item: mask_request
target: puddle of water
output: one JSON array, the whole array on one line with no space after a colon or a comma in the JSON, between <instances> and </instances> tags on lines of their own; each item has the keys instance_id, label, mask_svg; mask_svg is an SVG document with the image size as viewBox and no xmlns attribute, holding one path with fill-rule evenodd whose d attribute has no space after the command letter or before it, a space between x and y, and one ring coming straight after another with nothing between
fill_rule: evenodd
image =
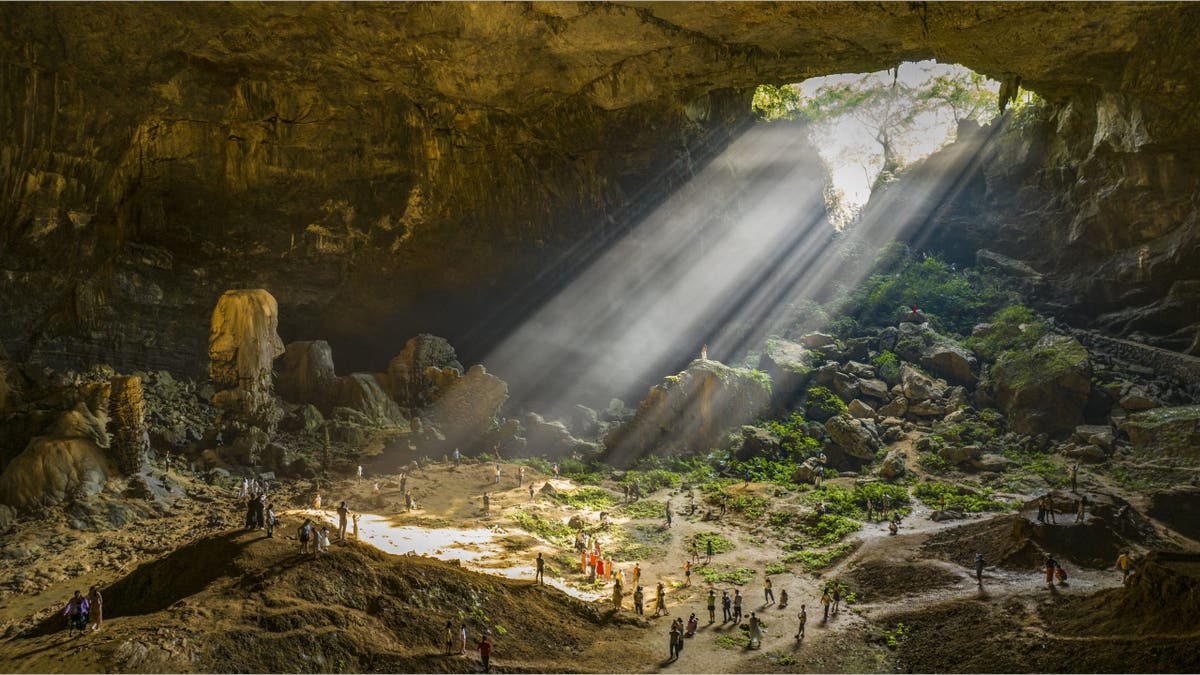
<instances>
[{"instance_id":1,"label":"puddle of water","mask_svg":"<svg viewBox=\"0 0 1200 675\"><path fill-rule=\"evenodd\" d=\"M516 564L504 556L504 546L499 541L510 533L483 528L428 528L411 525L396 525L386 516L360 512L359 525L359 540L392 555L423 555L447 561L457 560L465 567L474 571L514 579L534 579L536 567L532 564ZM546 583L574 597L588 601L603 599L603 594L571 587L561 580L546 576ZM331 539L336 539L337 513L311 510L292 510L284 513L293 516L307 517L328 522L331 526ZM348 537L352 537L353 523L348 528Z\"/></svg>"}]
</instances>

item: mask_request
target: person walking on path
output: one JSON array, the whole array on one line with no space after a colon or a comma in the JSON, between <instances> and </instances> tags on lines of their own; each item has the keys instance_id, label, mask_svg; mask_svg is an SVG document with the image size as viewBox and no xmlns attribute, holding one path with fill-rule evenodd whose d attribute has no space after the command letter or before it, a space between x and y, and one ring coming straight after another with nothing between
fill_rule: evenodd
<instances>
[{"instance_id":1,"label":"person walking on path","mask_svg":"<svg viewBox=\"0 0 1200 675\"><path fill-rule=\"evenodd\" d=\"M833 608L833 613L836 614L839 612L839 608L841 597L841 584L836 582L833 584L832 602Z\"/></svg>"},{"instance_id":2,"label":"person walking on path","mask_svg":"<svg viewBox=\"0 0 1200 675\"><path fill-rule=\"evenodd\" d=\"M780 596L779 609L783 609L787 607L789 599L787 589L781 589Z\"/></svg>"},{"instance_id":3,"label":"person walking on path","mask_svg":"<svg viewBox=\"0 0 1200 675\"><path fill-rule=\"evenodd\" d=\"M982 577L985 561L982 552L975 552L975 574L979 585L982 585Z\"/></svg>"},{"instance_id":4,"label":"person walking on path","mask_svg":"<svg viewBox=\"0 0 1200 675\"><path fill-rule=\"evenodd\" d=\"M728 591L723 590L721 602L722 603L723 619L722 624L726 623L732 620L732 602L730 596L728 595Z\"/></svg>"},{"instance_id":5,"label":"person walking on path","mask_svg":"<svg viewBox=\"0 0 1200 675\"><path fill-rule=\"evenodd\" d=\"M544 567L545 563L542 552L539 552L536 559L536 568L535 581L539 584L544 584Z\"/></svg>"},{"instance_id":6,"label":"person walking on path","mask_svg":"<svg viewBox=\"0 0 1200 675\"><path fill-rule=\"evenodd\" d=\"M798 641L804 639L807 619L806 605L802 604L798 616L798 631L795 637Z\"/></svg>"},{"instance_id":7,"label":"person walking on path","mask_svg":"<svg viewBox=\"0 0 1200 675\"><path fill-rule=\"evenodd\" d=\"M670 528L672 524L672 516L669 499L665 506L665 515L666 527Z\"/></svg>"},{"instance_id":8,"label":"person walking on path","mask_svg":"<svg viewBox=\"0 0 1200 675\"><path fill-rule=\"evenodd\" d=\"M94 585L90 587L87 597L89 624L91 630L98 631L101 627L103 619L103 598L101 593L97 586Z\"/></svg>"},{"instance_id":9,"label":"person walking on path","mask_svg":"<svg viewBox=\"0 0 1200 675\"><path fill-rule=\"evenodd\" d=\"M709 615L709 624L715 623L715 615L716 601L715 590L710 589L706 602Z\"/></svg>"},{"instance_id":10,"label":"person walking on path","mask_svg":"<svg viewBox=\"0 0 1200 675\"><path fill-rule=\"evenodd\" d=\"M740 589L735 589L735 594L733 598L733 621L740 624L740 620L743 616L742 611L743 597L740 593Z\"/></svg>"},{"instance_id":11,"label":"person walking on path","mask_svg":"<svg viewBox=\"0 0 1200 675\"><path fill-rule=\"evenodd\" d=\"M654 616L659 616L660 614L671 615L665 604L665 590L662 582L658 582L656 587L655 608Z\"/></svg>"},{"instance_id":12,"label":"person walking on path","mask_svg":"<svg viewBox=\"0 0 1200 675\"><path fill-rule=\"evenodd\" d=\"M1127 580L1131 570L1131 559L1129 553L1126 551L1121 553L1116 562L1116 566L1122 572L1122 581L1124 584Z\"/></svg>"},{"instance_id":13,"label":"person walking on path","mask_svg":"<svg viewBox=\"0 0 1200 675\"><path fill-rule=\"evenodd\" d=\"M821 599L821 602L824 608L823 621L828 621L830 607L832 600L828 587L823 592Z\"/></svg>"},{"instance_id":14,"label":"person walking on path","mask_svg":"<svg viewBox=\"0 0 1200 675\"><path fill-rule=\"evenodd\" d=\"M684 564L685 582L685 586L691 586L691 561L686 559Z\"/></svg>"},{"instance_id":15,"label":"person walking on path","mask_svg":"<svg viewBox=\"0 0 1200 675\"><path fill-rule=\"evenodd\" d=\"M761 622L754 612L751 611L749 621L749 648L756 649L761 648L763 636Z\"/></svg>"},{"instance_id":16,"label":"person walking on path","mask_svg":"<svg viewBox=\"0 0 1200 675\"><path fill-rule=\"evenodd\" d=\"M676 660L678 657L678 646L681 637L681 633L677 623L673 622L669 632L669 644L670 660Z\"/></svg>"},{"instance_id":17,"label":"person walking on path","mask_svg":"<svg viewBox=\"0 0 1200 675\"><path fill-rule=\"evenodd\" d=\"M636 586L636 588L633 596L635 613L639 615L644 615L644 590L642 586Z\"/></svg>"},{"instance_id":18,"label":"person walking on path","mask_svg":"<svg viewBox=\"0 0 1200 675\"><path fill-rule=\"evenodd\" d=\"M492 652L493 646L486 631L481 637L477 644L477 648L479 652L484 673L490 673L490 657Z\"/></svg>"},{"instance_id":19,"label":"person walking on path","mask_svg":"<svg viewBox=\"0 0 1200 675\"><path fill-rule=\"evenodd\" d=\"M446 621L444 629L444 636L443 634L444 641L445 655L450 656L452 653L452 649L455 639L454 631L451 621Z\"/></svg>"},{"instance_id":20,"label":"person walking on path","mask_svg":"<svg viewBox=\"0 0 1200 675\"><path fill-rule=\"evenodd\" d=\"M63 616L68 617L68 637L77 632L81 634L85 631L87 624L89 607L87 598L82 595L81 591L76 590L73 595L68 601L64 609Z\"/></svg>"},{"instance_id":21,"label":"person walking on path","mask_svg":"<svg viewBox=\"0 0 1200 675\"><path fill-rule=\"evenodd\" d=\"M348 509L347 502L343 500L338 506L337 511L339 522L338 537L338 541L345 542L350 510Z\"/></svg>"},{"instance_id":22,"label":"person walking on path","mask_svg":"<svg viewBox=\"0 0 1200 675\"><path fill-rule=\"evenodd\" d=\"M465 655L467 650L468 636L468 630L466 624L462 623L459 630L459 634L461 642L460 651L460 655Z\"/></svg>"},{"instance_id":23,"label":"person walking on path","mask_svg":"<svg viewBox=\"0 0 1200 675\"><path fill-rule=\"evenodd\" d=\"M764 590L764 602L767 604L774 604L775 600L772 582L770 577L765 577L763 586Z\"/></svg>"}]
</instances>

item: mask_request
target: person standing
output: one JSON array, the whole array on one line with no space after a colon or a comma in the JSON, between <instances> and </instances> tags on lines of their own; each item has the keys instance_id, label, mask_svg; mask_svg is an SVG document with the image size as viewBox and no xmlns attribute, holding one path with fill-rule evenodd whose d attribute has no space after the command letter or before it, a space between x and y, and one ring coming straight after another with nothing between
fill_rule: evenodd
<instances>
[{"instance_id":1,"label":"person standing","mask_svg":"<svg viewBox=\"0 0 1200 675\"><path fill-rule=\"evenodd\" d=\"M490 510L491 502L490 493L485 493L482 498L483 502L483 510L485 515L490 514Z\"/></svg>"},{"instance_id":2,"label":"person standing","mask_svg":"<svg viewBox=\"0 0 1200 675\"><path fill-rule=\"evenodd\" d=\"M693 539L689 546L692 563L695 564L699 562L699 553L698 546L697 542Z\"/></svg>"},{"instance_id":3,"label":"person standing","mask_svg":"<svg viewBox=\"0 0 1200 675\"><path fill-rule=\"evenodd\" d=\"M728 503L728 494L722 491L720 508L721 506L721 516L726 515Z\"/></svg>"},{"instance_id":4,"label":"person standing","mask_svg":"<svg viewBox=\"0 0 1200 675\"><path fill-rule=\"evenodd\" d=\"M352 516L352 520L353 536L356 542L359 540L359 524L360 514L355 512Z\"/></svg>"},{"instance_id":5,"label":"person standing","mask_svg":"<svg viewBox=\"0 0 1200 675\"><path fill-rule=\"evenodd\" d=\"M302 524L298 527L298 540L300 544L300 549L301 555L306 555L309 553L310 543L314 537L313 526L311 519L306 518Z\"/></svg>"},{"instance_id":6,"label":"person standing","mask_svg":"<svg viewBox=\"0 0 1200 675\"><path fill-rule=\"evenodd\" d=\"M361 482L361 481L363 477L363 469L362 465L357 465L357 482Z\"/></svg>"},{"instance_id":7,"label":"person standing","mask_svg":"<svg viewBox=\"0 0 1200 675\"><path fill-rule=\"evenodd\" d=\"M728 591L722 590L722 598L723 624L732 620L732 611L731 609L732 605L730 596L728 595Z\"/></svg>"},{"instance_id":8,"label":"person standing","mask_svg":"<svg viewBox=\"0 0 1200 675\"><path fill-rule=\"evenodd\" d=\"M659 616L660 614L671 615L665 604L665 590L662 582L658 582L656 587L655 608L655 612L654 616Z\"/></svg>"},{"instance_id":9,"label":"person standing","mask_svg":"<svg viewBox=\"0 0 1200 675\"><path fill-rule=\"evenodd\" d=\"M841 584L836 582L835 581L833 588L832 600L833 604L833 613L838 614L841 597Z\"/></svg>"},{"instance_id":10,"label":"person standing","mask_svg":"<svg viewBox=\"0 0 1200 675\"><path fill-rule=\"evenodd\" d=\"M338 534L338 541L345 542L350 510L348 509L347 502L343 500L336 509L338 516L339 523Z\"/></svg>"},{"instance_id":11,"label":"person standing","mask_svg":"<svg viewBox=\"0 0 1200 675\"><path fill-rule=\"evenodd\" d=\"M477 644L477 648L479 652L484 673L490 673L490 657L492 652L493 646L486 631Z\"/></svg>"},{"instance_id":12,"label":"person standing","mask_svg":"<svg viewBox=\"0 0 1200 675\"><path fill-rule=\"evenodd\" d=\"M318 532L317 541L317 549L318 553L327 553L329 545L329 528L327 524Z\"/></svg>"},{"instance_id":13,"label":"person standing","mask_svg":"<svg viewBox=\"0 0 1200 675\"><path fill-rule=\"evenodd\" d=\"M89 624L92 631L97 631L101 628L103 617L103 597L98 587L94 585L90 587L87 597Z\"/></svg>"},{"instance_id":14,"label":"person standing","mask_svg":"<svg viewBox=\"0 0 1200 675\"><path fill-rule=\"evenodd\" d=\"M466 654L468 639L468 630L466 624L463 622L460 626L459 633L461 642L460 655L464 655Z\"/></svg>"},{"instance_id":15,"label":"person standing","mask_svg":"<svg viewBox=\"0 0 1200 675\"><path fill-rule=\"evenodd\" d=\"M501 466L499 462L494 463L495 480L494 483L499 484L501 480Z\"/></svg>"},{"instance_id":16,"label":"person standing","mask_svg":"<svg viewBox=\"0 0 1200 675\"><path fill-rule=\"evenodd\" d=\"M518 477L518 487L521 487L523 485L525 476L525 466L519 466Z\"/></svg>"},{"instance_id":17,"label":"person standing","mask_svg":"<svg viewBox=\"0 0 1200 675\"><path fill-rule=\"evenodd\" d=\"M712 538L708 538L706 541L706 563L711 563L714 552L714 547Z\"/></svg>"},{"instance_id":18,"label":"person standing","mask_svg":"<svg viewBox=\"0 0 1200 675\"><path fill-rule=\"evenodd\" d=\"M707 608L709 615L709 624L715 623L715 615L716 601L715 590L710 589L707 599Z\"/></svg>"},{"instance_id":19,"label":"person standing","mask_svg":"<svg viewBox=\"0 0 1200 675\"><path fill-rule=\"evenodd\" d=\"M740 593L740 589L735 589L735 593L733 599L733 620L735 623L739 623L742 616L742 611L743 597Z\"/></svg>"},{"instance_id":20,"label":"person standing","mask_svg":"<svg viewBox=\"0 0 1200 675\"><path fill-rule=\"evenodd\" d=\"M975 572L978 584L982 586L982 577L985 561L982 552L975 552Z\"/></svg>"},{"instance_id":21,"label":"person standing","mask_svg":"<svg viewBox=\"0 0 1200 675\"><path fill-rule=\"evenodd\" d=\"M68 601L64 610L63 615L68 618L68 635L70 636L76 632L82 633L86 628L88 620L88 611L89 607L87 598L82 595L81 591L76 590L73 595Z\"/></svg>"},{"instance_id":22,"label":"person standing","mask_svg":"<svg viewBox=\"0 0 1200 675\"><path fill-rule=\"evenodd\" d=\"M1045 497L1046 503L1046 508L1047 516L1051 524L1056 524L1055 511L1053 499L1051 495L1048 492Z\"/></svg>"},{"instance_id":23,"label":"person standing","mask_svg":"<svg viewBox=\"0 0 1200 675\"><path fill-rule=\"evenodd\" d=\"M621 610L623 601L623 586L619 578L614 581L612 596L613 606L615 610Z\"/></svg>"},{"instance_id":24,"label":"person standing","mask_svg":"<svg viewBox=\"0 0 1200 675\"><path fill-rule=\"evenodd\" d=\"M536 559L536 568L535 581L539 584L544 584L544 567L545 563L542 552L539 552Z\"/></svg>"},{"instance_id":25,"label":"person standing","mask_svg":"<svg viewBox=\"0 0 1200 675\"><path fill-rule=\"evenodd\" d=\"M691 561L686 559L684 564L685 580L685 586L691 586Z\"/></svg>"},{"instance_id":26,"label":"person standing","mask_svg":"<svg viewBox=\"0 0 1200 675\"><path fill-rule=\"evenodd\" d=\"M401 494L406 494L407 490L408 472L404 470L401 474L400 490Z\"/></svg>"},{"instance_id":27,"label":"person standing","mask_svg":"<svg viewBox=\"0 0 1200 675\"><path fill-rule=\"evenodd\" d=\"M772 582L769 576L764 578L764 602L767 604L773 604L775 601L773 590Z\"/></svg>"},{"instance_id":28,"label":"person standing","mask_svg":"<svg viewBox=\"0 0 1200 675\"><path fill-rule=\"evenodd\" d=\"M320 492L318 491L315 496L313 502L313 509L318 511L322 510L322 501Z\"/></svg>"},{"instance_id":29,"label":"person standing","mask_svg":"<svg viewBox=\"0 0 1200 675\"><path fill-rule=\"evenodd\" d=\"M702 347L700 351L700 360L708 360L708 348L706 342Z\"/></svg>"},{"instance_id":30,"label":"person standing","mask_svg":"<svg viewBox=\"0 0 1200 675\"><path fill-rule=\"evenodd\" d=\"M273 538L273 531L276 524L276 517L273 509L273 505L269 504L266 509L265 515L266 525L266 536L269 538Z\"/></svg>"},{"instance_id":31,"label":"person standing","mask_svg":"<svg viewBox=\"0 0 1200 675\"><path fill-rule=\"evenodd\" d=\"M751 611L749 621L749 647L754 649L761 648L763 636L761 622L754 612Z\"/></svg>"},{"instance_id":32,"label":"person standing","mask_svg":"<svg viewBox=\"0 0 1200 675\"><path fill-rule=\"evenodd\" d=\"M633 597L635 613L639 615L644 615L644 591L642 586L636 586L636 588Z\"/></svg>"},{"instance_id":33,"label":"person standing","mask_svg":"<svg viewBox=\"0 0 1200 675\"><path fill-rule=\"evenodd\" d=\"M1081 495L1077 507L1077 512L1075 522L1077 523L1085 521L1086 515L1086 509L1088 504L1087 495Z\"/></svg>"},{"instance_id":34,"label":"person standing","mask_svg":"<svg viewBox=\"0 0 1200 675\"><path fill-rule=\"evenodd\" d=\"M798 631L794 638L801 640L804 638L807 619L806 605L802 604L798 616Z\"/></svg>"},{"instance_id":35,"label":"person standing","mask_svg":"<svg viewBox=\"0 0 1200 675\"><path fill-rule=\"evenodd\" d=\"M788 593L786 589L781 589L779 605L779 609L784 609L788 606L789 598Z\"/></svg>"},{"instance_id":36,"label":"person standing","mask_svg":"<svg viewBox=\"0 0 1200 675\"><path fill-rule=\"evenodd\" d=\"M1078 492L1077 485L1078 463L1072 463L1068 470L1071 487L1072 492Z\"/></svg>"},{"instance_id":37,"label":"person standing","mask_svg":"<svg viewBox=\"0 0 1200 675\"><path fill-rule=\"evenodd\" d=\"M1122 574L1122 583L1126 582L1130 573L1131 563L1131 559L1129 553L1126 551L1121 553L1116 562L1118 568Z\"/></svg>"},{"instance_id":38,"label":"person standing","mask_svg":"<svg viewBox=\"0 0 1200 675\"><path fill-rule=\"evenodd\" d=\"M670 528L672 524L672 516L669 499L665 506L665 515L666 527Z\"/></svg>"},{"instance_id":39,"label":"person standing","mask_svg":"<svg viewBox=\"0 0 1200 675\"><path fill-rule=\"evenodd\" d=\"M824 608L823 621L828 621L830 607L832 600L828 587L822 592L821 602Z\"/></svg>"},{"instance_id":40,"label":"person standing","mask_svg":"<svg viewBox=\"0 0 1200 675\"><path fill-rule=\"evenodd\" d=\"M531 482L528 487L528 490L531 502L535 501L535 485Z\"/></svg>"},{"instance_id":41,"label":"person standing","mask_svg":"<svg viewBox=\"0 0 1200 675\"><path fill-rule=\"evenodd\" d=\"M455 467L459 467L461 464L461 453L459 448L455 448L453 455Z\"/></svg>"},{"instance_id":42,"label":"person standing","mask_svg":"<svg viewBox=\"0 0 1200 675\"><path fill-rule=\"evenodd\" d=\"M669 659L674 660L678 658L678 644L681 638L681 632L677 623L673 622L672 623L669 634Z\"/></svg>"},{"instance_id":43,"label":"person standing","mask_svg":"<svg viewBox=\"0 0 1200 675\"><path fill-rule=\"evenodd\" d=\"M1045 573L1045 581L1048 588L1052 588L1053 584L1055 570L1057 566L1057 562L1052 557L1048 556L1045 561L1044 567Z\"/></svg>"},{"instance_id":44,"label":"person standing","mask_svg":"<svg viewBox=\"0 0 1200 675\"><path fill-rule=\"evenodd\" d=\"M639 563L635 562L633 569L633 584L637 587L640 583L640 577L641 571Z\"/></svg>"},{"instance_id":45,"label":"person standing","mask_svg":"<svg viewBox=\"0 0 1200 675\"><path fill-rule=\"evenodd\" d=\"M447 620L445 624L444 631L444 641L445 655L451 655L455 636L451 621Z\"/></svg>"}]
</instances>

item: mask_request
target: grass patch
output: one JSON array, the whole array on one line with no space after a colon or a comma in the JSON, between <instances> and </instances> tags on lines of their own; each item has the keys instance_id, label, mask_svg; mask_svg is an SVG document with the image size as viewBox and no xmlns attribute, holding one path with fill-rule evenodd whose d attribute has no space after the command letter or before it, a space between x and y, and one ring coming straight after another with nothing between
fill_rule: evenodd
<instances>
[{"instance_id":1,"label":"grass patch","mask_svg":"<svg viewBox=\"0 0 1200 675\"><path fill-rule=\"evenodd\" d=\"M746 518L750 520L757 520L763 516L769 506L769 500L763 497L752 495L740 495L729 501L729 508L735 512L739 512Z\"/></svg>"},{"instance_id":2,"label":"grass patch","mask_svg":"<svg viewBox=\"0 0 1200 675\"><path fill-rule=\"evenodd\" d=\"M734 567L723 565L711 565L698 568L698 572L705 582L715 585L719 584L742 585L750 582L755 574L754 570L744 567Z\"/></svg>"},{"instance_id":3,"label":"grass patch","mask_svg":"<svg viewBox=\"0 0 1200 675\"><path fill-rule=\"evenodd\" d=\"M556 501L575 508L598 510L608 509L616 505L619 501L619 497L607 490L599 487L585 486L572 491L559 491L555 497Z\"/></svg>"},{"instance_id":4,"label":"grass patch","mask_svg":"<svg viewBox=\"0 0 1200 675\"><path fill-rule=\"evenodd\" d=\"M679 488L682 479L680 475L667 469L650 469L646 470L633 470L627 471L622 479L621 484L633 486L640 481L642 494L648 494L663 488Z\"/></svg>"},{"instance_id":5,"label":"grass patch","mask_svg":"<svg viewBox=\"0 0 1200 675\"><path fill-rule=\"evenodd\" d=\"M521 509L515 509L506 514L523 529L532 534L560 546L567 547L572 546L574 542L574 533L567 524L556 519L548 519Z\"/></svg>"},{"instance_id":6,"label":"grass patch","mask_svg":"<svg viewBox=\"0 0 1200 675\"><path fill-rule=\"evenodd\" d=\"M709 532L701 532L695 534L693 538L698 550L702 555L706 554L708 543L712 543L714 554L726 553L732 551L736 548L735 544L730 540L718 534Z\"/></svg>"},{"instance_id":7,"label":"grass patch","mask_svg":"<svg viewBox=\"0 0 1200 675\"><path fill-rule=\"evenodd\" d=\"M765 569L765 575L775 575L784 574L788 572L787 566L781 562L772 562L767 565Z\"/></svg>"},{"instance_id":8,"label":"grass patch","mask_svg":"<svg viewBox=\"0 0 1200 675\"><path fill-rule=\"evenodd\" d=\"M634 519L665 519L665 512L666 506L664 502L649 500L637 500L639 501L624 504L617 508L617 512Z\"/></svg>"},{"instance_id":9,"label":"grass patch","mask_svg":"<svg viewBox=\"0 0 1200 675\"><path fill-rule=\"evenodd\" d=\"M800 563L807 572L817 572L827 568L854 550L855 546L849 542L845 542L824 550L802 550L791 553L784 558L784 563Z\"/></svg>"},{"instance_id":10,"label":"grass patch","mask_svg":"<svg viewBox=\"0 0 1200 675\"><path fill-rule=\"evenodd\" d=\"M981 488L977 491L969 490L955 484L935 482L919 483L914 490L914 495L929 507L938 508L944 494L947 507L973 513L1006 511L1013 509L1013 504L992 497L993 491L987 488Z\"/></svg>"},{"instance_id":11,"label":"grass patch","mask_svg":"<svg viewBox=\"0 0 1200 675\"><path fill-rule=\"evenodd\" d=\"M739 630L721 636L715 639L715 643L718 647L729 650L737 650L749 648L750 640L748 632Z\"/></svg>"}]
</instances>

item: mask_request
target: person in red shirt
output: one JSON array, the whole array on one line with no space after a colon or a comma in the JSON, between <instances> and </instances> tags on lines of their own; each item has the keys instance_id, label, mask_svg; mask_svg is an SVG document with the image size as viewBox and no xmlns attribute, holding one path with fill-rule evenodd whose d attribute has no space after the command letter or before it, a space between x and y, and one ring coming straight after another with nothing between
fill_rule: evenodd
<instances>
[{"instance_id":1,"label":"person in red shirt","mask_svg":"<svg viewBox=\"0 0 1200 675\"><path fill-rule=\"evenodd\" d=\"M483 672L487 673L490 672L490 657L493 646L485 632L477 644L477 646L483 667Z\"/></svg>"}]
</instances>

